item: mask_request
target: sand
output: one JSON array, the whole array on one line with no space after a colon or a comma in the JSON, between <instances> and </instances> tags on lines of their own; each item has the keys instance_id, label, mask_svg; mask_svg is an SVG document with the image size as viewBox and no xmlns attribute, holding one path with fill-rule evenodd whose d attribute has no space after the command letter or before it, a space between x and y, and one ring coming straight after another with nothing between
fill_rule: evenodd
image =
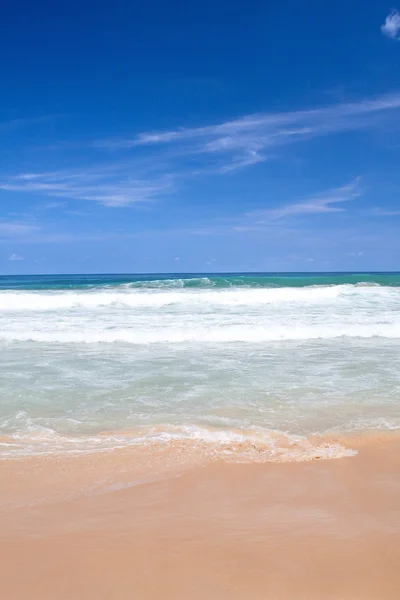
<instances>
[{"instance_id":1,"label":"sand","mask_svg":"<svg viewBox=\"0 0 400 600\"><path fill-rule=\"evenodd\" d=\"M189 456L177 467L164 459L138 462L138 454L123 451L92 456L8 460L0 462L0 567L1 597L5 600L94 600L145 599L204 600L398 600L400 596L400 441L398 436L374 437L346 441L359 451L356 456L337 459L302 462L237 464L218 461L198 461Z\"/></svg>"}]
</instances>

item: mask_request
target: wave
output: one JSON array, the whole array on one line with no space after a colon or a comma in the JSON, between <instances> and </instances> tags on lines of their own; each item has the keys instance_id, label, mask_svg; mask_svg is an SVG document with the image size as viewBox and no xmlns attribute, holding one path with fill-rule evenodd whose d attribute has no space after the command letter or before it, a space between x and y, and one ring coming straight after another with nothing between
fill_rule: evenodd
<instances>
[{"instance_id":1,"label":"wave","mask_svg":"<svg viewBox=\"0 0 400 600\"><path fill-rule=\"evenodd\" d=\"M120 284L120 287L134 289L132 288L161 289L188 288L221 287L226 287L224 286L218 285L219 281L218 278L200 277L195 277L191 278L182 278L146 280ZM232 287L228 285L227 287Z\"/></svg>"},{"instance_id":2,"label":"wave","mask_svg":"<svg viewBox=\"0 0 400 600\"><path fill-rule=\"evenodd\" d=\"M146 430L102 432L96 435L70 435L59 433L50 428L40 427L35 429L30 422L29 427L14 433L0 437L0 459L19 458L36 455L73 454L101 452L139 446L146 448L146 461L151 457L151 450L155 448L161 449L172 458L174 454L180 456L185 452L199 452L203 460L223 460L231 462L282 462L305 461L320 459L331 459L354 455L354 451L335 441L328 441L315 435L313 439L304 436L294 435L282 431L261 429L241 430L221 430L192 425L151 427Z\"/></svg>"},{"instance_id":3,"label":"wave","mask_svg":"<svg viewBox=\"0 0 400 600\"><path fill-rule=\"evenodd\" d=\"M300 287L342 285L377 285L393 287L400 287L400 273L278 273L274 274L256 273L226 273L224 274L203 274L137 275L67 275L31 276L0 276L0 290L27 290L35 291L52 290L56 291L116 289L120 288L153 289L200 288L215 288L220 289L236 287L255 288L296 288Z\"/></svg>"},{"instance_id":4,"label":"wave","mask_svg":"<svg viewBox=\"0 0 400 600\"><path fill-rule=\"evenodd\" d=\"M211 328L164 328L156 330L146 330L122 329L97 331L93 329L85 331L59 331L55 330L47 331L19 331L0 331L0 340L4 342L28 342L74 344L88 344L121 343L139 345L157 344L202 343L209 343L216 344L240 342L258 344L283 341L304 342L310 340L326 340L342 338L355 338L364 339L377 338L400 339L400 323L392 324L339 325L323 326L319 325L311 326L299 326L293 327L284 325L267 327L226 326Z\"/></svg>"},{"instance_id":5,"label":"wave","mask_svg":"<svg viewBox=\"0 0 400 600\"><path fill-rule=\"evenodd\" d=\"M125 288L118 290L113 289L100 291L60 292L37 291L33 292L11 291L0 292L0 313L6 311L53 311L79 308L92 309L103 307L154 308L177 304L187 304L223 306L244 306L277 303L316 303L333 301L342 298L354 298L370 300L393 299L400 302L400 288L385 288L378 286L343 285L339 286L318 286L298 288L277 288L251 289L235 288L220 290L199 289L195 291L191 291L184 288L173 291L168 288L154 289L150 290Z\"/></svg>"},{"instance_id":6,"label":"wave","mask_svg":"<svg viewBox=\"0 0 400 600\"><path fill-rule=\"evenodd\" d=\"M210 287L220 289L240 287L251 288L298 288L318 286L333 286L350 285L400 287L400 274L301 274L297 275L289 274L266 275L248 274L211 275L199 277L180 277L153 279L145 279L124 283L119 285L134 288L164 289L173 288L199 288Z\"/></svg>"}]
</instances>

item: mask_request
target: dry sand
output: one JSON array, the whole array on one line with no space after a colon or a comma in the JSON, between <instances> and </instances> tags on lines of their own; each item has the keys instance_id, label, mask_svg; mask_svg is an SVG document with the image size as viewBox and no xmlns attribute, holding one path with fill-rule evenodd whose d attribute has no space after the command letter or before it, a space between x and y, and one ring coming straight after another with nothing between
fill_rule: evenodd
<instances>
[{"instance_id":1,"label":"dry sand","mask_svg":"<svg viewBox=\"0 0 400 600\"><path fill-rule=\"evenodd\" d=\"M128 451L88 457L25 459L0 462L0 591L3 600L126 600L130 599L203 600L400 600L400 441L398 436L347 441L360 452L357 456L332 460L274 464L229 464L221 462L198 464L193 457L186 456L184 473L164 460L152 461L152 469L144 460L137 466L137 457Z\"/></svg>"}]
</instances>

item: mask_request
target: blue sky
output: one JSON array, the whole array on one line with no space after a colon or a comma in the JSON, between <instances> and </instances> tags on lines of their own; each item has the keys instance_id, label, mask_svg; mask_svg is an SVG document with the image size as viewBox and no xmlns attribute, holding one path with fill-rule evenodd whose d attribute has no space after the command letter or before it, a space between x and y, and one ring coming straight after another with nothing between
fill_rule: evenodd
<instances>
[{"instance_id":1,"label":"blue sky","mask_svg":"<svg viewBox=\"0 0 400 600\"><path fill-rule=\"evenodd\" d=\"M120 1L52 3L7 2L2 9L0 123L0 273L176 272L366 270L400 270L400 15L393 6L377 0L324 2L208 1L193 3L150 1L143 3Z\"/></svg>"}]
</instances>

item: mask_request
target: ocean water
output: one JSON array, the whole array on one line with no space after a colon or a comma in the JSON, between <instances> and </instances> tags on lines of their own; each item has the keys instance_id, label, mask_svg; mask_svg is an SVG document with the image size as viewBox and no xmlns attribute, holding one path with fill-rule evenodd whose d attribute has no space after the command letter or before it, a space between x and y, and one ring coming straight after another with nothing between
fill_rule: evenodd
<instances>
[{"instance_id":1,"label":"ocean water","mask_svg":"<svg viewBox=\"0 0 400 600\"><path fill-rule=\"evenodd\" d=\"M38 453L97 451L132 445L188 441L231 451L248 443L267 455L310 450L310 436L400 428L400 274L323 274L128 275L0 277L0 458ZM326 446L326 456L336 450Z\"/></svg>"}]
</instances>

